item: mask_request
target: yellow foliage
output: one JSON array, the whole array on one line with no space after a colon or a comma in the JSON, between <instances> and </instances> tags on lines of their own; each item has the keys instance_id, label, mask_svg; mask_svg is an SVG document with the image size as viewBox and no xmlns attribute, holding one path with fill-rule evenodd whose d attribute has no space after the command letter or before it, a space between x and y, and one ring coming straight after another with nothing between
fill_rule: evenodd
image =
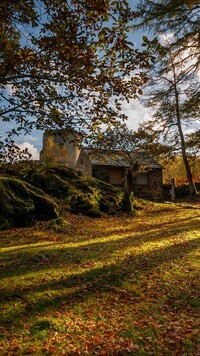
<instances>
[{"instance_id":1,"label":"yellow foliage","mask_svg":"<svg viewBox=\"0 0 200 356\"><path fill-rule=\"evenodd\" d=\"M164 183L169 183L172 178L174 178L176 184L181 183L183 183L187 181L185 169L182 159L179 155L174 159L168 159L168 161L163 162L163 164L164 168L165 168L163 173ZM194 157L189 159L190 163L190 165L194 181L200 181L200 157Z\"/></svg>"}]
</instances>

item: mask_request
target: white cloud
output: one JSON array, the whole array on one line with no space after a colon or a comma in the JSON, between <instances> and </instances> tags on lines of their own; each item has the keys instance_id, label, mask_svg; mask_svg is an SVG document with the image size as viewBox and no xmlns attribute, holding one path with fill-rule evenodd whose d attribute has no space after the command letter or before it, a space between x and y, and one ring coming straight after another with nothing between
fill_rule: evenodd
<instances>
[{"instance_id":1,"label":"white cloud","mask_svg":"<svg viewBox=\"0 0 200 356\"><path fill-rule=\"evenodd\" d=\"M194 67L198 68L199 48L199 37L198 35L194 35L187 43L185 48L183 47L180 51L178 48L178 51L174 50L175 57L173 61L177 66L176 68L176 72L184 70L187 71L191 70ZM170 33L166 34L163 33L159 35L159 36L161 44L165 46L169 45L174 42L175 38L174 37L174 33ZM200 72L198 69L196 72L196 76L199 80L200 78Z\"/></svg>"},{"instance_id":2,"label":"white cloud","mask_svg":"<svg viewBox=\"0 0 200 356\"><path fill-rule=\"evenodd\" d=\"M39 152L37 148L33 145L27 142L23 142L23 143L17 145L21 148L19 149L22 149L23 150L27 148L29 152L32 156L31 157L32 160L38 160L39 158Z\"/></svg>"},{"instance_id":3,"label":"white cloud","mask_svg":"<svg viewBox=\"0 0 200 356\"><path fill-rule=\"evenodd\" d=\"M163 46L167 45L173 42L174 38L174 33L170 33L164 34L166 33L161 33L160 35L159 33L160 42Z\"/></svg>"},{"instance_id":4,"label":"white cloud","mask_svg":"<svg viewBox=\"0 0 200 356\"><path fill-rule=\"evenodd\" d=\"M30 134L23 135L23 134L18 137L15 138L15 141L18 146L19 146L25 142L26 143L30 146L36 148L39 152L42 148L42 131L33 129L30 136Z\"/></svg>"},{"instance_id":5,"label":"white cloud","mask_svg":"<svg viewBox=\"0 0 200 356\"><path fill-rule=\"evenodd\" d=\"M6 84L5 86L7 93L7 94L11 95L15 93L17 89L16 86L15 86L12 84Z\"/></svg>"},{"instance_id":6,"label":"white cloud","mask_svg":"<svg viewBox=\"0 0 200 356\"><path fill-rule=\"evenodd\" d=\"M130 103L124 102L124 104L122 106L122 111L123 111L126 116L127 114L128 119L126 123L127 123L127 125L130 129L137 130L138 127L140 123L141 123L144 121L148 120L148 119L150 115L150 110L144 107L140 101L132 99L131 101L130 99Z\"/></svg>"}]
</instances>

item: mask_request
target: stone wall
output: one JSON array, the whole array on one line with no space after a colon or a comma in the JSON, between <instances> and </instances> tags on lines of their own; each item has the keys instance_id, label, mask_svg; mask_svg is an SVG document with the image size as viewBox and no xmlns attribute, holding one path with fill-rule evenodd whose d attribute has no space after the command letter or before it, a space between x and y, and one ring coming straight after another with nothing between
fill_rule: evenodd
<instances>
[{"instance_id":1,"label":"stone wall","mask_svg":"<svg viewBox=\"0 0 200 356\"><path fill-rule=\"evenodd\" d=\"M138 197L139 197L156 201L164 199L163 198L163 186L162 173L162 169L151 169L151 170L147 172L147 184L143 185L144 184L136 184L136 179L133 179L133 187L132 187L134 194ZM92 167L92 176L98 179L100 179L108 183L109 183L109 172L112 168L113 167L96 165ZM121 168L124 173L124 169L122 166Z\"/></svg>"},{"instance_id":2,"label":"stone wall","mask_svg":"<svg viewBox=\"0 0 200 356\"><path fill-rule=\"evenodd\" d=\"M156 201L164 199L163 198L163 186L162 169L152 169L147 173L148 177L148 184L146 185L139 185L135 184L133 188L133 190L136 196L143 198L152 200Z\"/></svg>"},{"instance_id":3,"label":"stone wall","mask_svg":"<svg viewBox=\"0 0 200 356\"><path fill-rule=\"evenodd\" d=\"M58 130L51 130L45 132L43 136L43 146L42 150L40 154L40 160L45 161L51 159L53 163L64 164L68 167L75 168L76 163L78 159L80 153L80 149L75 141L77 137L77 133L68 133L65 139L62 135L62 131Z\"/></svg>"},{"instance_id":4,"label":"stone wall","mask_svg":"<svg viewBox=\"0 0 200 356\"><path fill-rule=\"evenodd\" d=\"M124 171L125 171L124 167L109 166L93 165L92 170L92 175L93 177L104 181L108 183L112 184L113 181L115 181L115 186L123 186L124 182L123 183Z\"/></svg>"},{"instance_id":5,"label":"stone wall","mask_svg":"<svg viewBox=\"0 0 200 356\"><path fill-rule=\"evenodd\" d=\"M83 148L80 153L77 161L75 167L75 169L81 171L84 175L91 176L92 176L92 165L90 160L87 154L87 152L86 154Z\"/></svg>"}]
</instances>

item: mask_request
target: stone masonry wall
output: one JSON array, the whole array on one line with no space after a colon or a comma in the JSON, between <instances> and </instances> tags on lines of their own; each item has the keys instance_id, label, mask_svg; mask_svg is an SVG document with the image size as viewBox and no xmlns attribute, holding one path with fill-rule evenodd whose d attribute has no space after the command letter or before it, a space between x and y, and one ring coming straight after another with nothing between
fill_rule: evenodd
<instances>
[{"instance_id":1,"label":"stone masonry wall","mask_svg":"<svg viewBox=\"0 0 200 356\"><path fill-rule=\"evenodd\" d=\"M133 189L136 196L143 198L152 200L156 201L164 199L163 198L163 186L162 173L162 169L153 169L148 172L148 184L146 185L134 185L134 189Z\"/></svg>"},{"instance_id":2,"label":"stone masonry wall","mask_svg":"<svg viewBox=\"0 0 200 356\"><path fill-rule=\"evenodd\" d=\"M40 154L40 159L41 161L45 161L48 159L52 159L53 163L64 164L70 168L74 168L80 153L80 149L78 146L75 141L76 137L76 134L68 133L68 134L65 140L61 135L61 131L57 130L53 131L46 131L43 136L43 146L42 150Z\"/></svg>"},{"instance_id":3,"label":"stone masonry wall","mask_svg":"<svg viewBox=\"0 0 200 356\"><path fill-rule=\"evenodd\" d=\"M84 175L91 176L92 176L92 165L90 160L88 156L83 149L82 149L79 156L75 166L75 169L81 171Z\"/></svg>"},{"instance_id":4,"label":"stone masonry wall","mask_svg":"<svg viewBox=\"0 0 200 356\"><path fill-rule=\"evenodd\" d=\"M133 183L133 189L134 193L137 197L158 201L163 199L163 186L162 173L162 169L152 169L147 173L148 175L148 184L146 185L139 184ZM110 167L106 166L104 166L96 165L92 167L92 176L98 179L100 179L108 183L109 183L109 175Z\"/></svg>"}]
</instances>

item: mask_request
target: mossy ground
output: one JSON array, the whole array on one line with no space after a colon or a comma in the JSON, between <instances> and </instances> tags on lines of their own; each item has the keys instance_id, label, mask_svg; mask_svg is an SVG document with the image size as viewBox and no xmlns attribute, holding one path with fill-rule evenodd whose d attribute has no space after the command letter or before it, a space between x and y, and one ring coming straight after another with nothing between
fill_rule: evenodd
<instances>
[{"instance_id":1,"label":"mossy ground","mask_svg":"<svg viewBox=\"0 0 200 356\"><path fill-rule=\"evenodd\" d=\"M106 216L94 219L84 216L65 213L63 220L38 224L35 228L17 229L0 232L1 254L1 299L2 314L0 332L1 339L0 354L5 355L156 355L199 355L199 320L200 300L199 295L200 211L198 206L146 203L142 201L143 209L134 217L129 215L113 216Z\"/></svg>"}]
</instances>

